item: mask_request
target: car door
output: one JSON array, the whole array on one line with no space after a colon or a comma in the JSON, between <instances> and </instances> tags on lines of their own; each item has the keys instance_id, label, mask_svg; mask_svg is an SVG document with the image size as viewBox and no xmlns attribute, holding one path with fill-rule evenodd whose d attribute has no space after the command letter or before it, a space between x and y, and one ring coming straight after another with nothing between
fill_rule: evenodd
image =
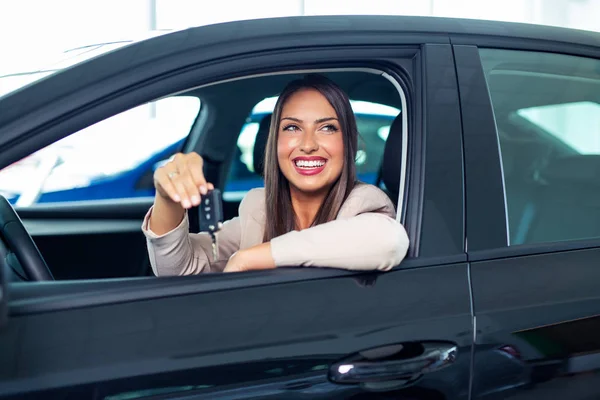
<instances>
[{"instance_id":1,"label":"car door","mask_svg":"<svg viewBox=\"0 0 600 400\"><path fill-rule=\"evenodd\" d=\"M481 38L456 38L455 51L462 107L466 164L468 254L470 265L476 323L476 341L474 363L473 398L537 399L542 398L586 399L599 397L600 340L600 293L598 289L600 246L600 146L600 48L593 46L593 37L562 30L549 31L544 40L532 41L512 39L496 40Z\"/></svg>"},{"instance_id":2,"label":"car door","mask_svg":"<svg viewBox=\"0 0 600 400\"><path fill-rule=\"evenodd\" d=\"M132 47L132 53L118 51L40 83L59 87L61 80L77 75L83 77L81 91L70 95L78 101L55 104L52 124L32 134L33 126L1 121L0 134L16 127L31 140L12 143L15 151L35 150L35 144L62 137L66 128L78 129L120 110L198 84L269 71L326 69L362 66L387 75L403 95L403 127L392 149L399 190L399 217L412 238L408 257L401 265L386 273L351 272L324 268L290 268L234 274L215 274L187 277L14 283L9 287L10 315L0 334L0 398L118 399L123 398L353 398L466 399L469 395L473 326L467 264L464 251L463 168L458 90L452 51L446 36L397 32L401 19L353 18L321 18L250 21L199 28L166 36ZM102 84L84 79L99 71ZM30 120L44 117L39 110ZM1 134L5 146L11 138ZM9 158L0 151L0 162ZM56 122L56 115L70 115Z\"/></svg>"}]
</instances>

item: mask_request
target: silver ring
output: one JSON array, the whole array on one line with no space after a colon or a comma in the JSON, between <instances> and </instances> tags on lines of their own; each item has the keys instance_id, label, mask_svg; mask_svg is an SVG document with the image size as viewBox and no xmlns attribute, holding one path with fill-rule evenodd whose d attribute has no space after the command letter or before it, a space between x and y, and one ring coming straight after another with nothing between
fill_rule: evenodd
<instances>
[{"instance_id":1,"label":"silver ring","mask_svg":"<svg viewBox=\"0 0 600 400\"><path fill-rule=\"evenodd\" d=\"M168 173L168 175L167 175L169 179L171 179L178 175L178 172L177 171L173 171L173 172Z\"/></svg>"}]
</instances>

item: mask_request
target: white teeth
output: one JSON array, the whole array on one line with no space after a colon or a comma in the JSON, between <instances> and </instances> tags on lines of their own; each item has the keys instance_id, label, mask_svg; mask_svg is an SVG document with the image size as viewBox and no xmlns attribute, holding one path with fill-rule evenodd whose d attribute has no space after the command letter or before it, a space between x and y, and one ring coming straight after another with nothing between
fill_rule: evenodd
<instances>
[{"instance_id":1,"label":"white teeth","mask_svg":"<svg viewBox=\"0 0 600 400\"><path fill-rule=\"evenodd\" d=\"M319 160L313 160L309 161L303 160L298 160L295 162L298 167L305 168L314 168L323 166L325 163L325 161Z\"/></svg>"}]
</instances>

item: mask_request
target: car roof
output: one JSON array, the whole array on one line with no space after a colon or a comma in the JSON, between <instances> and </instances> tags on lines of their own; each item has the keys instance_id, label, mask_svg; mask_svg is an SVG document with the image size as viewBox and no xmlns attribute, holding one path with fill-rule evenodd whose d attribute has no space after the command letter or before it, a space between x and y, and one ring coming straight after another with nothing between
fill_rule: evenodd
<instances>
[{"instance_id":1,"label":"car roof","mask_svg":"<svg viewBox=\"0 0 600 400\"><path fill-rule=\"evenodd\" d=\"M597 50L600 43L600 33L537 25L503 22L431 17L400 16L309 16L270 18L220 23L181 30L131 44L85 61L0 98L0 106L13 101L22 105L28 103L26 107L6 107L7 112L0 116L0 126L24 113L30 111L43 104L48 104L72 91L74 85L81 87L102 81L110 77L135 71L148 65L154 65L152 72L158 71L172 59L184 54L190 65L198 60L222 57L265 49L297 48L308 42L313 44L332 45L371 43L370 38L381 43L412 43L411 38L415 38L414 43L422 43L421 35L426 35L429 42L450 43L450 35L487 35L494 38L503 37L540 40L576 44ZM395 37L399 34L403 35L401 41Z\"/></svg>"},{"instance_id":2,"label":"car roof","mask_svg":"<svg viewBox=\"0 0 600 400\"><path fill-rule=\"evenodd\" d=\"M244 38L248 40L256 40L265 36L271 37L309 33L333 33L340 32L371 33L375 32L431 34L448 35L481 35L486 36L543 40L592 46L600 46L600 33L596 32L551 26L532 24L485 20L410 16L348 15L350 16L309 16L281 17L228 22L192 28L163 36L166 40L185 35L188 43L208 42L215 43Z\"/></svg>"}]
</instances>

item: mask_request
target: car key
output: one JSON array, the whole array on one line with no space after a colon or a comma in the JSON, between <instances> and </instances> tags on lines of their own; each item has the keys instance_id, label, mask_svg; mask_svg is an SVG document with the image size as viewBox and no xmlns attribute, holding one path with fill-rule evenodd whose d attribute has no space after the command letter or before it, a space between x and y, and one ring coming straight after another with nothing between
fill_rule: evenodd
<instances>
[{"instance_id":1,"label":"car key","mask_svg":"<svg viewBox=\"0 0 600 400\"><path fill-rule=\"evenodd\" d=\"M223 221L223 217L221 193L219 189L213 189L201 197L201 202L199 206L199 213L200 231L205 231L211 233L215 233L221 228Z\"/></svg>"},{"instance_id":2,"label":"car key","mask_svg":"<svg viewBox=\"0 0 600 400\"><path fill-rule=\"evenodd\" d=\"M216 241L216 233L221 227L223 223L223 214L221 193L219 189L213 189L201 197L201 202L198 208L199 212L199 223L201 232L208 232L211 236L212 240L213 256L214 260L218 260L218 255Z\"/></svg>"}]
</instances>

